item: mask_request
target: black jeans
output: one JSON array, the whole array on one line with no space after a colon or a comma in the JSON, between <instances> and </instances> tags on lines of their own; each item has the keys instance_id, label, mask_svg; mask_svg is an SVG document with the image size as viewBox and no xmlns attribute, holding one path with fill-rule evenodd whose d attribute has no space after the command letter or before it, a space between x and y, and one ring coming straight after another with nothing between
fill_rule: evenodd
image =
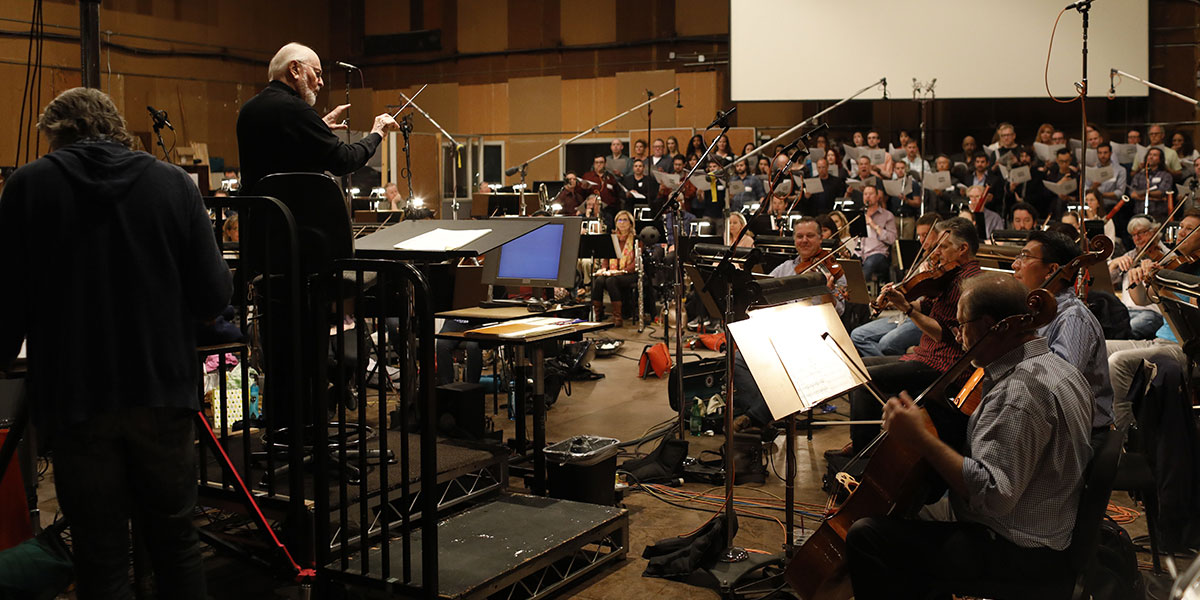
<instances>
[{"instance_id":1,"label":"black jeans","mask_svg":"<svg viewBox=\"0 0 1200 600\"><path fill-rule=\"evenodd\" d=\"M133 598L129 578L130 519L135 520L152 561L160 598L206 599L205 581L197 531L192 520L197 491L197 465L193 424L195 413L187 409L155 408L129 408L106 413L87 422L58 432L53 457L55 486L61 510L69 521L72 533L79 598Z\"/></svg>"},{"instance_id":2,"label":"black jeans","mask_svg":"<svg viewBox=\"0 0 1200 600\"><path fill-rule=\"evenodd\" d=\"M627 289L632 289L636 286L637 280L637 273L624 273L619 275L598 275L593 278L591 297L592 301L597 302L602 302L604 291L607 290L609 296L609 300L615 302L621 302L623 297L623 291Z\"/></svg>"},{"instance_id":3,"label":"black jeans","mask_svg":"<svg viewBox=\"0 0 1200 600\"><path fill-rule=\"evenodd\" d=\"M1069 571L1067 553L1046 548L1027 548L1018 546L978 523L921 521L892 517L873 517L858 520L849 530L846 539L848 566L856 600L887 599L949 598L951 593L975 596L1000 597L996 595L988 596L989 584L1040 582Z\"/></svg>"},{"instance_id":4,"label":"black jeans","mask_svg":"<svg viewBox=\"0 0 1200 600\"><path fill-rule=\"evenodd\" d=\"M899 356L884 356L880 357L864 357L863 361L873 382L885 395L884 400L903 391L908 391L914 398L940 375L938 371L918 361L901 361ZM882 416L882 407L877 399L865 389L860 388L851 393L851 419L856 421L863 420L879 420ZM851 442L856 451L863 449L879 434L880 429L879 425L850 425Z\"/></svg>"}]
</instances>

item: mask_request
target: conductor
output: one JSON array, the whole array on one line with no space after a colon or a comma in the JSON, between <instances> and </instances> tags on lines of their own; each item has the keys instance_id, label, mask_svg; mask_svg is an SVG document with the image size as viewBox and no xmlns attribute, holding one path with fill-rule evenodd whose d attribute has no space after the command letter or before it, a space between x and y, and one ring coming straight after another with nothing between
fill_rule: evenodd
<instances>
[{"instance_id":1,"label":"conductor","mask_svg":"<svg viewBox=\"0 0 1200 600\"><path fill-rule=\"evenodd\" d=\"M387 131L398 130L397 122L386 113L376 116L370 134L352 144L344 143L333 131L349 127L340 120L349 105L339 105L322 118L314 109L318 94L323 85L321 62L317 54L309 47L296 43L289 43L280 48L268 66L269 84L241 107L237 123L237 134L243 179L242 186L244 193L252 193L256 182L270 174L285 172L330 172L336 175L344 175L361 168L376 151Z\"/></svg>"}]
</instances>

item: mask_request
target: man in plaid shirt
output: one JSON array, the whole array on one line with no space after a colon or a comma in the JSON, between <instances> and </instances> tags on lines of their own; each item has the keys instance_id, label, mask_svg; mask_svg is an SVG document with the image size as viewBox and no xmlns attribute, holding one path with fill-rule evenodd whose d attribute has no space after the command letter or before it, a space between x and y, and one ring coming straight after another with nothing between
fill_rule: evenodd
<instances>
[{"instance_id":1,"label":"man in plaid shirt","mask_svg":"<svg viewBox=\"0 0 1200 600\"><path fill-rule=\"evenodd\" d=\"M917 450L949 486L954 522L921 521L892 516L859 519L847 532L847 559L856 599L929 597L933 594L962 593L992 581L1042 581L1069 568L1067 553L1083 483L1083 474L1092 455L1090 439L1094 401L1089 384L1076 368L1051 351L1046 339L1031 331L1011 331L989 337L972 361L984 369L982 402L968 422L966 443L960 453L927 428L929 416L905 394L890 399L884 410L884 426L891 441ZM970 279L964 286L954 334L967 349L973 346L1001 319L1026 312L1026 288L1010 276L989 272Z\"/></svg>"}]
</instances>

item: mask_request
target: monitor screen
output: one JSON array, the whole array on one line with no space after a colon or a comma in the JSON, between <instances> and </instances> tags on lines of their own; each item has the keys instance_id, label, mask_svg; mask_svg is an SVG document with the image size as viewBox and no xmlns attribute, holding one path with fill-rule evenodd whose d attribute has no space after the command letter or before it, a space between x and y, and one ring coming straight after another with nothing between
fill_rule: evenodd
<instances>
[{"instance_id":1,"label":"monitor screen","mask_svg":"<svg viewBox=\"0 0 1200 600\"><path fill-rule=\"evenodd\" d=\"M575 276L580 243L581 218L576 217L535 217L528 218L545 224L537 229L510 241L487 253L484 259L482 283L492 285L572 288L575 284Z\"/></svg>"},{"instance_id":2,"label":"monitor screen","mask_svg":"<svg viewBox=\"0 0 1200 600\"><path fill-rule=\"evenodd\" d=\"M498 277L508 279L535 280L546 280L557 279L563 238L563 224L548 224L540 228L513 240L503 245L497 273Z\"/></svg>"}]
</instances>

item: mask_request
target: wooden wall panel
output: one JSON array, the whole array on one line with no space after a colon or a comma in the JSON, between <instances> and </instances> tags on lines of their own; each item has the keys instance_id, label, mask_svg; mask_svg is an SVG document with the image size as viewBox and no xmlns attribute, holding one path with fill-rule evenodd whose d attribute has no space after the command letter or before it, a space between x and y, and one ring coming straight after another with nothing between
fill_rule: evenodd
<instances>
[{"instance_id":1,"label":"wooden wall panel","mask_svg":"<svg viewBox=\"0 0 1200 600\"><path fill-rule=\"evenodd\" d=\"M729 34L729 16L730 4L728 0L687 0L675 2L675 29L677 34L681 36L692 36L714 34Z\"/></svg>"},{"instance_id":2,"label":"wooden wall panel","mask_svg":"<svg viewBox=\"0 0 1200 600\"><path fill-rule=\"evenodd\" d=\"M573 134L590 128L617 115L618 110L615 92L615 78L562 80L562 121L559 131ZM615 130L619 128L614 123L604 126L603 131Z\"/></svg>"},{"instance_id":3,"label":"wooden wall panel","mask_svg":"<svg viewBox=\"0 0 1200 600\"><path fill-rule=\"evenodd\" d=\"M736 104L738 109L736 116L738 125L763 125L782 126L802 122L807 116L803 102L740 102Z\"/></svg>"},{"instance_id":4,"label":"wooden wall panel","mask_svg":"<svg viewBox=\"0 0 1200 600\"><path fill-rule=\"evenodd\" d=\"M511 136L504 138L506 142L506 167L520 164L552 147L560 142L562 138L557 135L531 135L527 136ZM528 168L526 181L530 183L537 180L562 179L559 170L559 156L553 153L530 164ZM521 182L518 176L505 177L504 183L509 185Z\"/></svg>"},{"instance_id":5,"label":"wooden wall panel","mask_svg":"<svg viewBox=\"0 0 1200 600\"><path fill-rule=\"evenodd\" d=\"M408 31L413 28L410 20L412 0L364 0L364 34L369 35L377 35Z\"/></svg>"},{"instance_id":6,"label":"wooden wall panel","mask_svg":"<svg viewBox=\"0 0 1200 600\"><path fill-rule=\"evenodd\" d=\"M502 51L506 49L508 42L508 13L507 3L493 0L458 0L457 27L460 34L457 39L457 48L460 53Z\"/></svg>"},{"instance_id":7,"label":"wooden wall panel","mask_svg":"<svg viewBox=\"0 0 1200 600\"><path fill-rule=\"evenodd\" d=\"M617 111L623 111L648 100L647 89L656 96L665 92L675 86L675 72L668 70L645 71L618 73L615 78ZM673 127L675 123L675 114L673 98L669 96L650 105L654 108L654 120L663 127ZM613 128L627 129L644 128L646 123L647 108L643 107L636 112L614 122Z\"/></svg>"},{"instance_id":8,"label":"wooden wall panel","mask_svg":"<svg viewBox=\"0 0 1200 600\"><path fill-rule=\"evenodd\" d=\"M562 124L562 80L558 77L535 77L533 78L514 78L509 81L509 115L510 131L519 132L546 132L559 131Z\"/></svg>"},{"instance_id":9,"label":"wooden wall panel","mask_svg":"<svg viewBox=\"0 0 1200 600\"><path fill-rule=\"evenodd\" d=\"M561 17L559 0L509 0L507 4L508 12L508 48L515 49L554 47L562 43L560 32Z\"/></svg>"},{"instance_id":10,"label":"wooden wall panel","mask_svg":"<svg viewBox=\"0 0 1200 600\"><path fill-rule=\"evenodd\" d=\"M717 76L715 72L699 72L695 73L677 73L676 81L681 90L681 97L682 109L677 109L676 122L679 126L705 127L712 121L721 105L718 96L715 92Z\"/></svg>"},{"instance_id":11,"label":"wooden wall panel","mask_svg":"<svg viewBox=\"0 0 1200 600\"><path fill-rule=\"evenodd\" d=\"M561 3L561 32L563 45L573 45L598 44L616 40L616 0L587 0L585 1L565 1Z\"/></svg>"},{"instance_id":12,"label":"wooden wall panel","mask_svg":"<svg viewBox=\"0 0 1200 600\"><path fill-rule=\"evenodd\" d=\"M486 84L478 85L459 86L459 127L450 133L493 134L509 131L509 117L508 84Z\"/></svg>"},{"instance_id":13,"label":"wooden wall panel","mask_svg":"<svg viewBox=\"0 0 1200 600\"><path fill-rule=\"evenodd\" d=\"M441 188L439 148L442 138L439 134L415 133L410 136L411 171L414 196L425 199L427 207L437 210L440 204ZM392 180L396 180L402 191L402 195L407 195L407 182L394 175ZM397 163L403 169L404 155L400 151ZM402 145L402 140L397 141L398 152Z\"/></svg>"}]
</instances>

